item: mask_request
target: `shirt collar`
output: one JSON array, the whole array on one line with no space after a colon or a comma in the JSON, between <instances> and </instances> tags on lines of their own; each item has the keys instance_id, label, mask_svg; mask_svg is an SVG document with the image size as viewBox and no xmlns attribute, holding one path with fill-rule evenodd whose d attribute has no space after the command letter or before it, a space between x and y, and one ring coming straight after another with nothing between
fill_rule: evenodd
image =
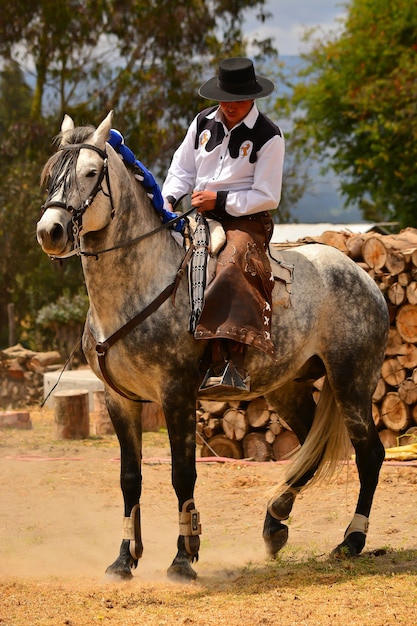
<instances>
[{"instance_id":1,"label":"shirt collar","mask_svg":"<svg viewBox=\"0 0 417 626\"><path fill-rule=\"evenodd\" d=\"M256 104L254 101L252 108L244 119L240 122L234 128L244 123L248 128L252 129L254 126L259 114ZM206 117L209 119L213 119L218 122L224 124L221 113L220 107L217 108Z\"/></svg>"}]
</instances>

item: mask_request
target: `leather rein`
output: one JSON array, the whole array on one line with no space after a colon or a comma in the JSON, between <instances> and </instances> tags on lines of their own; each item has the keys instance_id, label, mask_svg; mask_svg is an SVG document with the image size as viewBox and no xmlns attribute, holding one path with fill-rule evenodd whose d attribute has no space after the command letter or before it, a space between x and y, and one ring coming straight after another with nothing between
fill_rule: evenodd
<instances>
[{"instance_id":1,"label":"leather rein","mask_svg":"<svg viewBox=\"0 0 417 626\"><path fill-rule=\"evenodd\" d=\"M108 252L137 243L169 227L196 210L193 207L180 215L157 228L128 241L115 246L92 253L80 249L79 234L82 227L82 218L85 212L100 191L109 197L111 205L111 217L113 218L115 213L108 170L108 158L107 153L94 145L86 144L64 146L60 149L66 150L76 148L91 149L98 153L103 159L103 165L96 184L86 200L76 209L61 201L47 200L42 207L43 212L52 207L60 207L71 213L73 226L74 248L71 252L61 256L50 256L53 260L67 258L74 255L94 257L98 260L99 255ZM150 402L139 398L130 396L117 387L110 377L106 363L106 358L109 348L154 313L172 294L174 303L177 288L193 252L193 245L190 245L184 257L173 281L159 293L157 297L140 312L105 340L101 342L97 342L95 347L102 376L108 385L121 396L135 402ZM103 178L107 181L107 194L102 187ZM88 329L94 340L96 341L90 329Z\"/></svg>"}]
</instances>

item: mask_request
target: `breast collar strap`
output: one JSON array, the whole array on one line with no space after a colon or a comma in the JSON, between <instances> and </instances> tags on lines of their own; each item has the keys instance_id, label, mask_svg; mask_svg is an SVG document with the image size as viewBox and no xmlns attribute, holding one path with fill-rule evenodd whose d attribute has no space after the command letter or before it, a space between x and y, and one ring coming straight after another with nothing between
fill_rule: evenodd
<instances>
[{"instance_id":1,"label":"breast collar strap","mask_svg":"<svg viewBox=\"0 0 417 626\"><path fill-rule=\"evenodd\" d=\"M181 263L173 282L168 285L156 298L134 317L105 340L101 342L96 342L95 348L97 353L98 361L101 373L104 379L111 388L123 397L136 402L146 402L148 401L135 397L129 396L114 383L108 371L106 361L107 352L112 346L149 317L153 313L172 295L173 305L175 305L175 294L181 279L184 275L193 251L193 246L191 246ZM90 335L94 340L94 336L90 328L88 328Z\"/></svg>"}]
</instances>

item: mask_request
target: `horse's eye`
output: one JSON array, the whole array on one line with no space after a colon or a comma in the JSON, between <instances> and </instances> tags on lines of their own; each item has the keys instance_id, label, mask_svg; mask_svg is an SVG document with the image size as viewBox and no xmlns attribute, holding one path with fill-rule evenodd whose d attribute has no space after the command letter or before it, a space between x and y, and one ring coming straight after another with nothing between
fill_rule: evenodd
<instances>
[{"instance_id":1,"label":"horse's eye","mask_svg":"<svg viewBox=\"0 0 417 626\"><path fill-rule=\"evenodd\" d=\"M95 177L97 174L97 170L93 170L89 171L86 175L86 177Z\"/></svg>"}]
</instances>

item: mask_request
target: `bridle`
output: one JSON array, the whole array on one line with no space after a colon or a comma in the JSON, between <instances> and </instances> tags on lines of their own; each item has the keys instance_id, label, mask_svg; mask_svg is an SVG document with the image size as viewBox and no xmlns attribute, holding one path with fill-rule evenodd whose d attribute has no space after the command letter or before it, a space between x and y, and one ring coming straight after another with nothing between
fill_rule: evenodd
<instances>
[{"instance_id":1,"label":"bridle","mask_svg":"<svg viewBox=\"0 0 417 626\"><path fill-rule=\"evenodd\" d=\"M115 213L115 209L111 189L108 164L108 157L107 152L91 144L82 144L69 144L60 148L60 150L74 150L89 149L94 151L100 155L103 160L103 164L96 182L88 197L76 208L65 202L52 200L47 200L41 208L43 213L49 208L57 207L62 208L71 214L72 232L74 245L72 250L65 254L57 256L49 255L52 260L66 259L75 255L80 256L93 257L98 259L99 255L137 243L162 231L167 229L186 217L196 209L193 207L169 221L154 229L135 238L108 248L93 252L89 252L81 249L80 242L80 233L82 229L82 219L85 212L100 192L110 199L111 209L111 217L113 220ZM107 188L107 192L103 189L102 183L105 178ZM49 197L56 191L49 192Z\"/></svg>"},{"instance_id":2,"label":"bridle","mask_svg":"<svg viewBox=\"0 0 417 626\"><path fill-rule=\"evenodd\" d=\"M96 182L87 199L80 203L79 207L75 208L63 201L47 200L42 207L43 213L49 208L56 207L65 209L71 214L74 240L74 247L72 251L64 255L50 257L54 260L67 258L75 255L93 257L98 259L99 255L113 250L131 245L168 228L179 220L184 218L194 211L194 207L156 228L129 241L92 253L81 250L79 236L82 229L82 218L85 212L95 199L100 191L111 200L111 218L115 216L115 209L111 189L108 166L108 156L106 152L91 144L70 144L61 148L61 150L87 149L94 150L103 158L103 164ZM93 338L96 343L95 347L101 372L108 385L121 396L136 402L149 402L146 400L140 399L129 396L115 385L108 372L106 364L106 357L108 349L146 319L154 312L172 295L173 301L180 281L184 274L193 250L193 245L190 246L182 261L174 279L151 303L104 341L98 342ZM58 187L64 184L61 180L48 195L55 194ZM103 179L107 182L107 194L102 186ZM92 336L91 329L88 329Z\"/></svg>"},{"instance_id":3,"label":"bridle","mask_svg":"<svg viewBox=\"0 0 417 626\"><path fill-rule=\"evenodd\" d=\"M85 255L89 256L89 254L82 251L80 245L80 232L82 229L82 219L85 212L100 192L109 198L111 206L111 218L114 218L115 210L111 189L108 165L108 155L105 151L91 144L82 144L68 144L59 149L63 151L68 151L76 149L78 153L82 149L87 149L92 150L99 154L103 161L102 166L95 184L87 198L76 208L70 205L66 202L55 200L47 200L42 207L42 214L49 208L55 207L62 208L71 214L72 230L74 246L73 250L65 255L55 256L51 256L52 259L61 259L70 257L76 255L80 256ZM104 179L106 181L107 193L103 188L102 184ZM56 188L49 192L49 198L56 192ZM60 185L64 184L61 181Z\"/></svg>"}]
</instances>

